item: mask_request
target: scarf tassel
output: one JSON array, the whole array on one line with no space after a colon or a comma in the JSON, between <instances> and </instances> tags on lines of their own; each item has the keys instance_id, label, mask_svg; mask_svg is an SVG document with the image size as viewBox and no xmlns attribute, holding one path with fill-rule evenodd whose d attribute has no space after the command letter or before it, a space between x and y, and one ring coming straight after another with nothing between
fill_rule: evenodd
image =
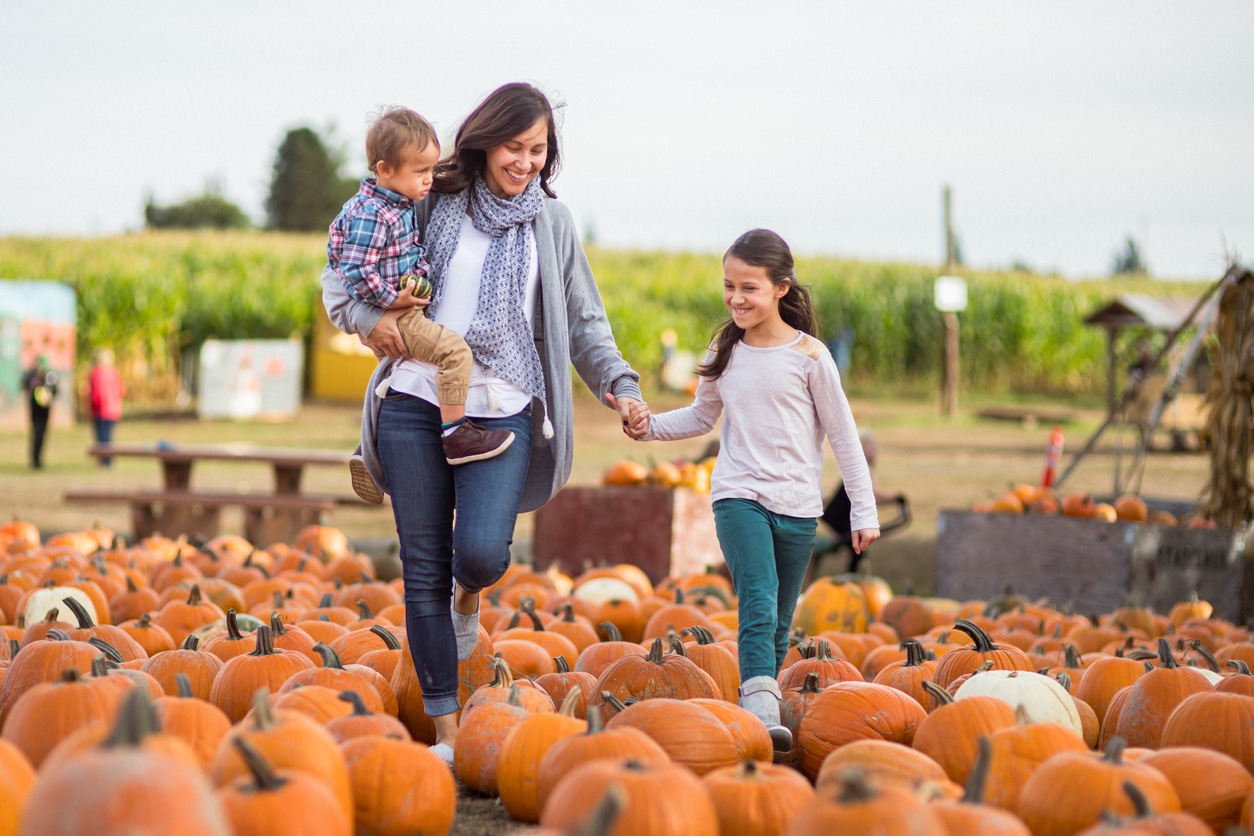
<instances>
[{"instance_id":1,"label":"scarf tassel","mask_svg":"<svg viewBox=\"0 0 1254 836\"><path fill-rule=\"evenodd\" d=\"M542 433L545 439L552 439L554 435L554 431L553 426L546 414L542 424Z\"/></svg>"}]
</instances>

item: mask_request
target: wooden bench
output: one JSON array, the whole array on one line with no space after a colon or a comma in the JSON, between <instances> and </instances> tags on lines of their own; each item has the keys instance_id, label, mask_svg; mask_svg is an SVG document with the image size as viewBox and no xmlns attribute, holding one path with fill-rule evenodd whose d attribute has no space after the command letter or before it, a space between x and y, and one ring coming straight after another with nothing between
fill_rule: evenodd
<instances>
[{"instance_id":1,"label":"wooden bench","mask_svg":"<svg viewBox=\"0 0 1254 836\"><path fill-rule=\"evenodd\" d=\"M154 459L161 465L162 488L118 491L74 487L63 494L67 503L122 503L130 505L134 537L144 537L159 533L174 537L182 534L212 537L218 533L222 507L242 507L244 514L244 536L258 547L277 542L290 542L302 527L322 521L321 516L339 505L376 508L354 497L317 496L302 493L300 484L304 468L311 465L346 467L350 454L344 451L257 447L249 444L193 445L161 443L149 444L91 445L87 454L102 459L127 456ZM271 493L250 493L192 489L192 469L197 461L262 464L271 467L274 480Z\"/></svg>"},{"instance_id":2,"label":"wooden bench","mask_svg":"<svg viewBox=\"0 0 1254 836\"><path fill-rule=\"evenodd\" d=\"M226 506L241 507L244 513L244 537L259 547L276 542L290 542L301 527L320 522L322 513L331 511L339 504L359 501L331 497L151 490L115 491L71 489L64 493L66 503L125 503L130 505L134 537L140 538L161 534L172 536L183 534L211 538L219 533L220 511Z\"/></svg>"}]
</instances>

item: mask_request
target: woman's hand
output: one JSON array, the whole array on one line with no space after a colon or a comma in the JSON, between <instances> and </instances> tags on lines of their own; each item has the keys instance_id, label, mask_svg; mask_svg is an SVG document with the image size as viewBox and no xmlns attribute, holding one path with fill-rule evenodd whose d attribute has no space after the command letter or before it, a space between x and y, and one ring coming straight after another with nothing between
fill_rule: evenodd
<instances>
[{"instance_id":1,"label":"woman's hand","mask_svg":"<svg viewBox=\"0 0 1254 836\"><path fill-rule=\"evenodd\" d=\"M617 398L608 392L605 397L608 404L619 412L621 418L624 433L629 437L635 440L639 440L648 433L650 414L648 407L644 402L631 397Z\"/></svg>"},{"instance_id":2,"label":"woman's hand","mask_svg":"<svg viewBox=\"0 0 1254 836\"><path fill-rule=\"evenodd\" d=\"M881 533L879 528L855 530L851 534L851 544L853 549L856 554L860 554L868 547L879 538Z\"/></svg>"},{"instance_id":3,"label":"woman's hand","mask_svg":"<svg viewBox=\"0 0 1254 836\"><path fill-rule=\"evenodd\" d=\"M359 340L378 357L388 357L394 359L407 357L408 353L397 324L400 317L406 313L408 309L404 308L385 311L370 333L364 336L359 335Z\"/></svg>"}]
</instances>

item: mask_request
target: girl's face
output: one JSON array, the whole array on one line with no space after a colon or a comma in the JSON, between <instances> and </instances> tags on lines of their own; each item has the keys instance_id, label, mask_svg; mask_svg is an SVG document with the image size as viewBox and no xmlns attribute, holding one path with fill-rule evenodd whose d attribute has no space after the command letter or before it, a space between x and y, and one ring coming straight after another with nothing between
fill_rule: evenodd
<instances>
[{"instance_id":1,"label":"girl's face","mask_svg":"<svg viewBox=\"0 0 1254 836\"><path fill-rule=\"evenodd\" d=\"M415 144L405 149L400 165L392 167L385 161L379 161L376 166L376 181L379 186L402 195L414 201L421 201L427 196L433 181L433 170L439 158L440 148L433 143L429 143L424 149L419 150Z\"/></svg>"},{"instance_id":2,"label":"girl's face","mask_svg":"<svg viewBox=\"0 0 1254 836\"><path fill-rule=\"evenodd\" d=\"M727 256L724 261L724 301L735 324L747 333L768 329L782 322L779 311L779 301L788 291L789 287L787 283L775 285L764 267L750 265L735 256Z\"/></svg>"},{"instance_id":3,"label":"girl's face","mask_svg":"<svg viewBox=\"0 0 1254 836\"><path fill-rule=\"evenodd\" d=\"M487 149L483 177L486 184L496 197L507 199L521 194L544 167L548 154L548 122L541 117L531 127L505 142Z\"/></svg>"}]
</instances>

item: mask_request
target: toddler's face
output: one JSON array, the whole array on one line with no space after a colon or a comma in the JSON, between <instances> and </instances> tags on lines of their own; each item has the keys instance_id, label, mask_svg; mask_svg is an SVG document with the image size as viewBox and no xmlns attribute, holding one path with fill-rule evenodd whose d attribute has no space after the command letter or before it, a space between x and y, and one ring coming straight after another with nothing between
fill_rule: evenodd
<instances>
[{"instance_id":1,"label":"toddler's face","mask_svg":"<svg viewBox=\"0 0 1254 836\"><path fill-rule=\"evenodd\" d=\"M381 187L403 195L415 201L420 201L426 197L432 185L434 165L439 161L440 147L430 142L425 148L420 149L416 146L410 146L406 148L400 164L394 168L384 161L377 163L377 183Z\"/></svg>"}]
</instances>

